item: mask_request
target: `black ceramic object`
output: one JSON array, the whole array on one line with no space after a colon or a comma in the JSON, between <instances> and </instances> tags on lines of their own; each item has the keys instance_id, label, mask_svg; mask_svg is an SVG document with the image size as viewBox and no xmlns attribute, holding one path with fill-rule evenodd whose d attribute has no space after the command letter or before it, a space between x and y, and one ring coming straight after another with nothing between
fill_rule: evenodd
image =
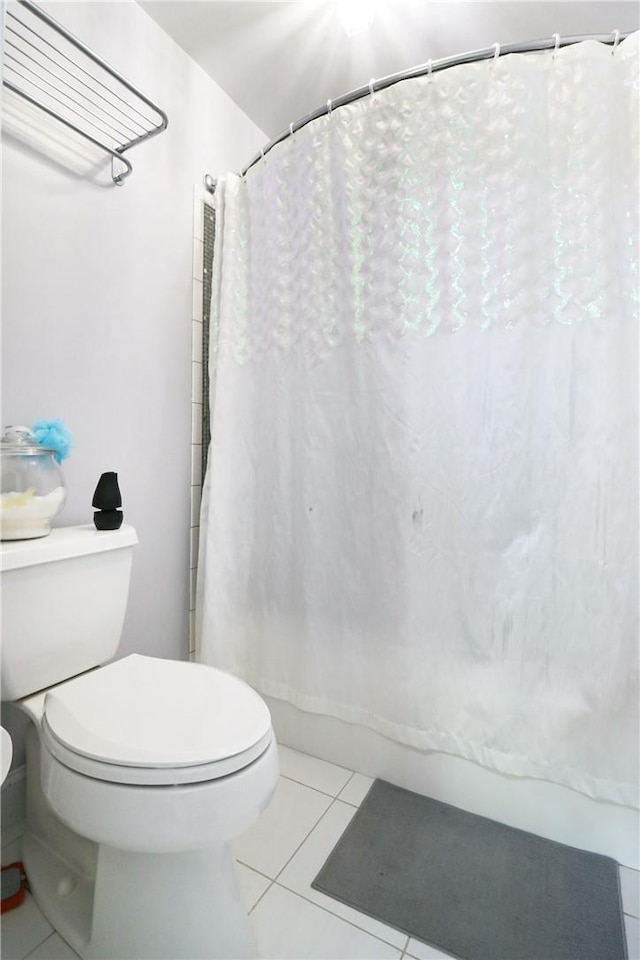
<instances>
[{"instance_id":1,"label":"black ceramic object","mask_svg":"<svg viewBox=\"0 0 640 960\"><path fill-rule=\"evenodd\" d=\"M123 513L120 509L122 501L117 479L117 473L113 472L102 473L93 496L92 505L97 509L94 515L94 524L98 530L117 530L123 522Z\"/></svg>"},{"instance_id":2,"label":"black ceramic object","mask_svg":"<svg viewBox=\"0 0 640 960\"><path fill-rule=\"evenodd\" d=\"M98 483L93 497L92 504L96 509L103 510L113 510L122 507L122 501L117 479L117 473L113 472L107 472L102 474Z\"/></svg>"},{"instance_id":3,"label":"black ceramic object","mask_svg":"<svg viewBox=\"0 0 640 960\"><path fill-rule=\"evenodd\" d=\"M94 524L98 530L116 530L122 525L123 519L123 511L119 510L94 511Z\"/></svg>"}]
</instances>

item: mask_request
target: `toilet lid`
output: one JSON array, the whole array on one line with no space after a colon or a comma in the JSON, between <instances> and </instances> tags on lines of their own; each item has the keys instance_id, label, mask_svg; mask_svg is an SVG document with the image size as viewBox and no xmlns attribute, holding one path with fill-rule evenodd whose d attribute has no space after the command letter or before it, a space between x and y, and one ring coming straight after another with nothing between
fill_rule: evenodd
<instances>
[{"instance_id":1,"label":"toilet lid","mask_svg":"<svg viewBox=\"0 0 640 960\"><path fill-rule=\"evenodd\" d=\"M44 708L47 731L65 751L106 764L140 768L173 768L209 765L248 753L253 756L254 749L270 740L271 720L268 708L259 695L238 678L206 665L152 658L134 654L60 685L47 693Z\"/></svg>"}]
</instances>

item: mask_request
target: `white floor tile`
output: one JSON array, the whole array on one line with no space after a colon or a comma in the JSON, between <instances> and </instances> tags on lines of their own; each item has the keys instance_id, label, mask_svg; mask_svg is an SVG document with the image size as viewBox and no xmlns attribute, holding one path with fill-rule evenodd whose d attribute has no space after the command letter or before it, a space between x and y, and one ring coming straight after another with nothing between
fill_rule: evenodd
<instances>
[{"instance_id":1,"label":"white floor tile","mask_svg":"<svg viewBox=\"0 0 640 960\"><path fill-rule=\"evenodd\" d=\"M443 952L416 939L410 939L406 949L406 957L411 958L415 958L415 960L450 960L452 955Z\"/></svg>"},{"instance_id":2,"label":"white floor tile","mask_svg":"<svg viewBox=\"0 0 640 960\"><path fill-rule=\"evenodd\" d=\"M335 797L339 794L351 776L351 771L315 757L300 752L285 746L279 745L281 775Z\"/></svg>"},{"instance_id":3,"label":"white floor tile","mask_svg":"<svg viewBox=\"0 0 640 960\"><path fill-rule=\"evenodd\" d=\"M279 877L278 883L340 917L354 924L371 934L397 947L403 948L407 938L405 934L374 919L314 889L310 885L338 840L357 811L354 807L337 800L324 815Z\"/></svg>"},{"instance_id":4,"label":"white floor tile","mask_svg":"<svg viewBox=\"0 0 640 960\"><path fill-rule=\"evenodd\" d=\"M55 932L37 948L33 952L28 955L28 960L79 960L79 955Z\"/></svg>"},{"instance_id":5,"label":"white floor tile","mask_svg":"<svg viewBox=\"0 0 640 960\"><path fill-rule=\"evenodd\" d=\"M1 858L2 866L6 866L17 861L21 861L22 857L22 839L20 837L9 842L3 842L1 850ZM3 841L5 839L3 834Z\"/></svg>"},{"instance_id":6,"label":"white floor tile","mask_svg":"<svg viewBox=\"0 0 640 960\"><path fill-rule=\"evenodd\" d=\"M640 872L624 867L619 867L623 907L624 913L636 917L640 917Z\"/></svg>"},{"instance_id":7,"label":"white floor tile","mask_svg":"<svg viewBox=\"0 0 640 960\"><path fill-rule=\"evenodd\" d=\"M22 960L53 933L53 928L42 914L31 895L27 894L24 902L17 908L3 915L1 923L2 943L2 960Z\"/></svg>"},{"instance_id":8,"label":"white floor tile","mask_svg":"<svg viewBox=\"0 0 640 960\"><path fill-rule=\"evenodd\" d=\"M15 842L16 840L20 840L24 832L25 826L24 821L10 825L12 826L2 828L2 860L5 861L4 850L5 846Z\"/></svg>"},{"instance_id":9,"label":"white floor tile","mask_svg":"<svg viewBox=\"0 0 640 960\"><path fill-rule=\"evenodd\" d=\"M236 874L243 899L248 913L253 908L262 895L270 885L271 881L260 874L240 863L236 863Z\"/></svg>"},{"instance_id":10,"label":"white floor tile","mask_svg":"<svg viewBox=\"0 0 640 960\"><path fill-rule=\"evenodd\" d=\"M637 918L626 916L624 918L627 942L628 960L640 960L640 920Z\"/></svg>"},{"instance_id":11,"label":"white floor tile","mask_svg":"<svg viewBox=\"0 0 640 960\"><path fill-rule=\"evenodd\" d=\"M331 798L315 790L281 777L270 805L253 826L233 843L234 854L237 860L274 879L282 869L332 802Z\"/></svg>"},{"instance_id":12,"label":"white floor tile","mask_svg":"<svg viewBox=\"0 0 640 960\"><path fill-rule=\"evenodd\" d=\"M361 804L373 783L373 779L356 772L351 779L346 785L339 795L339 799L344 802L357 806Z\"/></svg>"},{"instance_id":13,"label":"white floor tile","mask_svg":"<svg viewBox=\"0 0 640 960\"><path fill-rule=\"evenodd\" d=\"M372 960L398 959L401 955L400 951L288 891L274 884L265 895L251 914L251 921L257 944L258 956L267 960Z\"/></svg>"}]
</instances>

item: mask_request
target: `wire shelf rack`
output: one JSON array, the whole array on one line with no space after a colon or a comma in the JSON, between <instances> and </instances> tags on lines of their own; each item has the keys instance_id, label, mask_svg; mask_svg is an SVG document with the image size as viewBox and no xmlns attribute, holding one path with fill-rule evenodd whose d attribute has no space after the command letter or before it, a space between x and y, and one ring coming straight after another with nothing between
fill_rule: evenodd
<instances>
[{"instance_id":1,"label":"wire shelf rack","mask_svg":"<svg viewBox=\"0 0 640 960\"><path fill-rule=\"evenodd\" d=\"M111 175L115 184L122 185L134 168L124 152L167 129L168 116L127 80L61 25L30 0L17 0L6 7L3 55L3 84L7 89L75 132L111 157Z\"/></svg>"}]
</instances>

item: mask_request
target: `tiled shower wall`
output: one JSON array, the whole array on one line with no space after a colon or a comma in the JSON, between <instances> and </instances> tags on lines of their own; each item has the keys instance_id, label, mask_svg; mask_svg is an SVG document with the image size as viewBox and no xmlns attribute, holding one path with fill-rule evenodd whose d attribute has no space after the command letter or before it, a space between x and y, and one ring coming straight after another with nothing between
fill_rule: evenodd
<instances>
[{"instance_id":1,"label":"tiled shower wall","mask_svg":"<svg viewBox=\"0 0 640 960\"><path fill-rule=\"evenodd\" d=\"M213 198L202 186L195 186L193 204L193 266L192 273L193 301L191 330L192 344L192 382L191 471L190 588L189 641L189 660L195 660L195 602L199 539L200 505L209 439L208 386L208 322L211 293L211 270L215 225Z\"/></svg>"}]
</instances>

